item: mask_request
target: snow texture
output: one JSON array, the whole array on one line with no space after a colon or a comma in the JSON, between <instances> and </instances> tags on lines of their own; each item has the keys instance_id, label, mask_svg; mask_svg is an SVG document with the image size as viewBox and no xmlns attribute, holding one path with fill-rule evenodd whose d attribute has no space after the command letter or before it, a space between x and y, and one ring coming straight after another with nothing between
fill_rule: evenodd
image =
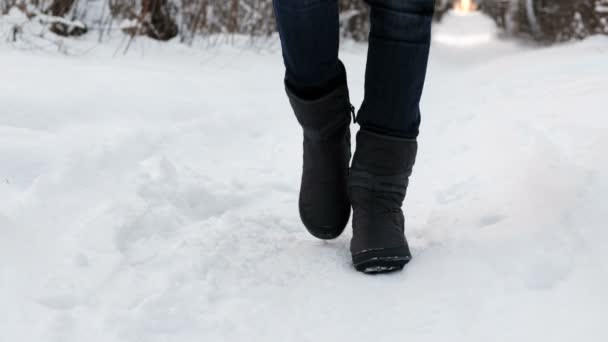
<instances>
[{"instance_id":1,"label":"snow texture","mask_svg":"<svg viewBox=\"0 0 608 342\"><path fill-rule=\"evenodd\" d=\"M348 250L350 230L334 242L321 242L308 235L297 217L297 197L301 160L301 133L283 93L281 60L278 42L260 51L224 46L205 50L138 39L125 56L114 57L116 41L97 46L88 41L67 41L73 51L89 51L68 56L42 50L22 50L3 41L0 50L0 341L54 342L259 341L569 341L602 342L607 340L608 288L606 205L608 198L608 119L606 115L606 91L608 87L608 39L601 37L553 48L532 49L487 37L487 20L475 16L449 18L437 28L422 107L424 115L419 156L404 209L414 259L402 273L369 277L353 271ZM356 105L362 99L365 46L348 43L342 51ZM462 35L474 36L462 45Z\"/></svg>"}]
</instances>

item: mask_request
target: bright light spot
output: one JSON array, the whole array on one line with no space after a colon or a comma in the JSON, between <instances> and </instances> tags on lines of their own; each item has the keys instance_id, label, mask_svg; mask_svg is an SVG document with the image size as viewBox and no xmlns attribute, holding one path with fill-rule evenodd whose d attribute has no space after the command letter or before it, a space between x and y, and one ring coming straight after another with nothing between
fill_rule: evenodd
<instances>
[{"instance_id":1,"label":"bright light spot","mask_svg":"<svg viewBox=\"0 0 608 342\"><path fill-rule=\"evenodd\" d=\"M477 4L472 0L454 0L454 5L453 7L455 12L459 14L466 14L471 12L477 10Z\"/></svg>"}]
</instances>

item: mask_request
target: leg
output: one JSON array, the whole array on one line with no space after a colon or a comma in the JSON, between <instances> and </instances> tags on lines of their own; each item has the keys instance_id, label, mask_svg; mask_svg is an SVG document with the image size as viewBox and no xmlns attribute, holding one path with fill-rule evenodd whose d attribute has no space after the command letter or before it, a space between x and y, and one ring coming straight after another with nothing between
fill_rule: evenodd
<instances>
[{"instance_id":1,"label":"leg","mask_svg":"<svg viewBox=\"0 0 608 342\"><path fill-rule=\"evenodd\" d=\"M377 133L407 138L416 138L419 132L420 118L419 104L425 79L430 42L431 24L434 7L434 0L365 0L371 7L370 21L371 25L365 86L365 97L358 115L358 121L363 129Z\"/></svg>"},{"instance_id":2,"label":"leg","mask_svg":"<svg viewBox=\"0 0 608 342\"><path fill-rule=\"evenodd\" d=\"M338 58L339 34L338 6L336 0L273 0L283 51L284 62L286 67L285 84L287 93L296 117L303 129L303 167L299 200L299 210L302 221L310 233L319 239L332 239L337 237L343 232L350 215L350 204L347 191L348 170L350 158L350 105L344 67Z\"/></svg>"},{"instance_id":3,"label":"leg","mask_svg":"<svg viewBox=\"0 0 608 342\"><path fill-rule=\"evenodd\" d=\"M339 13L337 0L273 0L273 4L282 46L284 63L286 68L285 81L288 88L301 97L308 99L317 98L327 94L346 82L344 68L338 58L339 40Z\"/></svg>"},{"instance_id":4,"label":"leg","mask_svg":"<svg viewBox=\"0 0 608 342\"><path fill-rule=\"evenodd\" d=\"M404 216L402 207L417 152L417 142L420 120L419 103L425 78L430 41L431 20L434 6L433 0L366 0L371 6L371 27L365 87L365 98L358 115L361 129L357 135L357 148L353 160L349 179L350 197L353 209L353 238L351 242L351 251L354 265L358 270L371 273L384 272L401 269L412 258L404 232Z\"/></svg>"}]
</instances>

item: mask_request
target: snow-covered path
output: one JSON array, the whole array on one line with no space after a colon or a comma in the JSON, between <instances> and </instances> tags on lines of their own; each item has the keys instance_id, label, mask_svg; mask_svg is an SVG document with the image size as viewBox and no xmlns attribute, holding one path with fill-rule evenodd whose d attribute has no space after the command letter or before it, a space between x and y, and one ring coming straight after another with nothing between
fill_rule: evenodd
<instances>
[{"instance_id":1,"label":"snow-covered path","mask_svg":"<svg viewBox=\"0 0 608 342\"><path fill-rule=\"evenodd\" d=\"M135 53L111 59L112 46L76 58L0 47L0 341L80 342L199 341L533 341L608 341L608 230L605 223L608 198L608 120L606 110L608 83L608 39L599 37L575 44L547 49L527 49L492 40L453 41L441 27L437 30L424 100L420 156L406 203L407 231L416 259L401 273L371 277L356 273L350 266L349 231L336 241L320 242L306 234L296 213L302 136L283 95L281 58L276 46L261 52L224 47L205 51L147 42L145 56ZM347 65L355 104L362 99L365 46L346 46L342 57Z\"/></svg>"}]
</instances>

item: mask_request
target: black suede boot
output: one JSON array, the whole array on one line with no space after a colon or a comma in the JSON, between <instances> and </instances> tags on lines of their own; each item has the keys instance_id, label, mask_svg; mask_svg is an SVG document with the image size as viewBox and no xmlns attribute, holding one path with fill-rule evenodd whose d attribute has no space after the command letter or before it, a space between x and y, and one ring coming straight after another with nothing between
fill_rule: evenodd
<instances>
[{"instance_id":1,"label":"black suede boot","mask_svg":"<svg viewBox=\"0 0 608 342\"><path fill-rule=\"evenodd\" d=\"M349 192L353 210L353 238L351 242L351 250L354 267L359 271L370 273L380 273L402 269L406 263L410 261L411 255L404 233L404 218L402 207L417 151L417 143L415 139L406 139L382 135L361 130L357 135L357 144L349 178Z\"/></svg>"},{"instance_id":2,"label":"black suede boot","mask_svg":"<svg viewBox=\"0 0 608 342\"><path fill-rule=\"evenodd\" d=\"M349 99L347 86L343 86L320 99L309 101L300 98L287 88L288 96L296 116L304 131L303 152L303 169L299 200L299 210L301 219L305 226L312 235L320 239L335 239L343 232L350 215L350 205L347 186L350 159L351 155L349 126L351 121L352 108Z\"/></svg>"}]
</instances>

